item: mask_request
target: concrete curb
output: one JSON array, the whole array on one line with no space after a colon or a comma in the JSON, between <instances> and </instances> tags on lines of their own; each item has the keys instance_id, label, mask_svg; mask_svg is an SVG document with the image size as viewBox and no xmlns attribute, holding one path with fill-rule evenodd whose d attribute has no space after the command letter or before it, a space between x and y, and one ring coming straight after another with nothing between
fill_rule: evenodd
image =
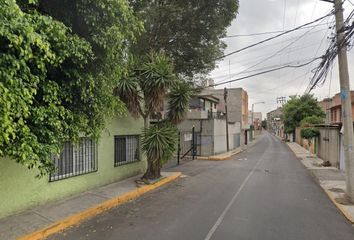
<instances>
[{"instance_id":1,"label":"concrete curb","mask_svg":"<svg viewBox=\"0 0 354 240\"><path fill-rule=\"evenodd\" d=\"M244 150L238 149L240 150L236 150L231 152L230 153L218 156L212 156L204 157L200 156L202 157L197 157L197 160L202 160L215 161L219 161L230 160L232 156L233 156L243 151Z\"/></svg>"},{"instance_id":2,"label":"concrete curb","mask_svg":"<svg viewBox=\"0 0 354 240\"><path fill-rule=\"evenodd\" d=\"M106 201L99 204L93 207L87 209L79 213L75 214L63 219L56 222L44 228L24 236L17 239L19 240L38 240L43 239L51 235L61 231L67 228L78 224L83 221L93 217L105 211L139 197L144 194L153 190L161 186L171 182L177 179L181 176L182 172L177 172L172 175L164 178L159 181L152 184L141 187L117 197Z\"/></svg>"},{"instance_id":3,"label":"concrete curb","mask_svg":"<svg viewBox=\"0 0 354 240\"><path fill-rule=\"evenodd\" d=\"M197 160L217 161L221 161L230 160L233 156L238 154L254 146L259 140L262 136L261 134L258 138L256 138L244 148L239 147L238 149L230 151L230 152L218 155L203 157L205 156L201 156L197 157Z\"/></svg>"},{"instance_id":4,"label":"concrete curb","mask_svg":"<svg viewBox=\"0 0 354 240\"><path fill-rule=\"evenodd\" d=\"M305 168L315 180L327 195L332 202L340 211L345 218L353 224L354 224L354 216L346 209L345 205L343 205L339 203L335 200L336 198L336 196L330 191L324 187L321 183L321 182L316 175L304 162L304 161L303 157L298 156L295 151L291 148L289 144L286 144L287 146L293 153L300 161Z\"/></svg>"},{"instance_id":5,"label":"concrete curb","mask_svg":"<svg viewBox=\"0 0 354 240\"><path fill-rule=\"evenodd\" d=\"M343 205L336 202L335 197L329 190L323 188L323 189L326 193L330 199L334 204L342 213L353 225L354 223L354 219L352 215L347 211Z\"/></svg>"}]
</instances>

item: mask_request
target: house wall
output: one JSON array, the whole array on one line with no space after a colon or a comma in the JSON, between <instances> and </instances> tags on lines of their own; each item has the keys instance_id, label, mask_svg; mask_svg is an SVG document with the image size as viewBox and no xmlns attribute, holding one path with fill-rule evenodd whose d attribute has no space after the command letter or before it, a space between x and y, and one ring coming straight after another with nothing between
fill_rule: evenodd
<instances>
[{"instance_id":1,"label":"house wall","mask_svg":"<svg viewBox=\"0 0 354 240\"><path fill-rule=\"evenodd\" d=\"M235 122L235 123L239 122L242 130L241 139L241 145L244 145L245 140L244 137L244 130L249 128L248 119L248 93L241 88L232 88L228 89L227 88L228 94L227 104L228 108L228 118L229 122ZM225 111L224 89L203 89L203 94L211 95L216 97L220 100L216 110L223 112Z\"/></svg>"},{"instance_id":2,"label":"house wall","mask_svg":"<svg viewBox=\"0 0 354 240\"><path fill-rule=\"evenodd\" d=\"M308 142L306 139L302 139L300 134L301 130L301 127L296 128L296 142L313 153L317 154L317 156L325 161L329 161L332 166L339 168L340 156L340 131L339 127L325 126L321 127L316 127L320 132L320 136L316 140L312 140L314 141L309 150ZM315 146L316 143L316 148Z\"/></svg>"},{"instance_id":3,"label":"house wall","mask_svg":"<svg viewBox=\"0 0 354 240\"><path fill-rule=\"evenodd\" d=\"M227 151L226 142L226 121L223 119L194 120L187 119L178 125L179 131L183 132L191 132L194 125L195 129L195 132L201 132L201 139L200 154L203 156L209 156L214 155L219 153L223 153ZM231 150L239 146L238 143L241 143L241 127L239 122L234 123L229 123L229 146ZM187 148L191 145L191 141L185 142L183 136L181 136L181 144L186 144Z\"/></svg>"},{"instance_id":4,"label":"house wall","mask_svg":"<svg viewBox=\"0 0 354 240\"><path fill-rule=\"evenodd\" d=\"M227 151L226 132L226 124L225 120L214 119L214 154L216 154L223 153ZM239 134L240 137L241 128L240 127L240 123L234 123L228 125L229 135L229 148L230 150L234 149L234 145L235 135Z\"/></svg>"},{"instance_id":5,"label":"house wall","mask_svg":"<svg viewBox=\"0 0 354 240\"><path fill-rule=\"evenodd\" d=\"M339 168L340 148L340 135L339 128L330 128L322 127L317 129L321 130L320 131L320 136L318 140L317 149L317 155L322 159L330 162L332 166Z\"/></svg>"},{"instance_id":6,"label":"house wall","mask_svg":"<svg viewBox=\"0 0 354 240\"><path fill-rule=\"evenodd\" d=\"M30 170L10 159L0 159L0 218L26 209L32 207L69 196L92 188L108 184L144 172L146 168L146 160L144 159L138 162L120 166L114 168L114 135L140 134L143 124L142 120L136 120L129 118L114 118L103 133L101 138L98 143L98 171L84 175L69 178L53 182L48 182L49 176L46 176L40 179L35 178L37 171L33 169Z\"/></svg>"}]
</instances>

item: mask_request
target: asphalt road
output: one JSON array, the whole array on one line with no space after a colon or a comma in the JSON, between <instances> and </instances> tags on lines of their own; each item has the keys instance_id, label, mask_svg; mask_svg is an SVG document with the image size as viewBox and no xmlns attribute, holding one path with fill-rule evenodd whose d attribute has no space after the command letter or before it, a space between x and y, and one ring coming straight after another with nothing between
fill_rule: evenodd
<instances>
[{"instance_id":1,"label":"asphalt road","mask_svg":"<svg viewBox=\"0 0 354 240\"><path fill-rule=\"evenodd\" d=\"M171 170L183 172L186 176L171 184L146 195L141 198L106 212L94 218L64 232L53 236L49 239L83 239L132 240L136 239L157 240L207 240L212 239L229 240L259 240L292 240L354 240L354 229L340 213L286 145L270 134L265 134L255 145L231 160L219 162L203 161L193 161Z\"/></svg>"}]
</instances>

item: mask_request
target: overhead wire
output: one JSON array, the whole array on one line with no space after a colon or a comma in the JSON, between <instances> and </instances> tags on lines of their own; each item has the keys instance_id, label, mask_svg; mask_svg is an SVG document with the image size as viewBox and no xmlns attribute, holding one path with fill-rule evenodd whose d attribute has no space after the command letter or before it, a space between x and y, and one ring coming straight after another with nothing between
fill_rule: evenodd
<instances>
[{"instance_id":1,"label":"overhead wire","mask_svg":"<svg viewBox=\"0 0 354 240\"><path fill-rule=\"evenodd\" d=\"M315 20L299 26L290 30L284 32L271 37L267 38L263 40L252 44L237 50L226 54L222 56L215 59L216 60L222 59L224 58L240 52L248 49L259 45L272 40L280 37L284 35L310 25L320 21L323 19L327 18L327 17L332 15L334 12L334 10L333 10L329 13Z\"/></svg>"},{"instance_id":2,"label":"overhead wire","mask_svg":"<svg viewBox=\"0 0 354 240\"><path fill-rule=\"evenodd\" d=\"M246 37L257 36L273 34L279 33L283 33L287 31L289 31L292 29L288 29L286 30L271 31L261 32L251 33L239 34L229 35L222 38L222 39L229 38ZM306 26L300 29L294 30L297 31L310 28L313 26ZM318 24L319 26L324 25L326 25L326 23L322 23L324 24Z\"/></svg>"},{"instance_id":3,"label":"overhead wire","mask_svg":"<svg viewBox=\"0 0 354 240\"><path fill-rule=\"evenodd\" d=\"M326 80L329 70L333 64L334 61L337 56L339 51L344 47L348 47L349 50L353 46L354 26L354 21L349 25L350 20L354 17L354 9L348 16L344 22L343 26L344 27L337 32L344 32L344 37L341 42L337 42L336 38L337 36L333 37L331 43L326 52L320 64L313 70L314 74L305 92L305 93L309 93L315 88L324 84Z\"/></svg>"},{"instance_id":4,"label":"overhead wire","mask_svg":"<svg viewBox=\"0 0 354 240\"><path fill-rule=\"evenodd\" d=\"M331 28L333 30L335 28L333 24L332 26L328 28L321 41L314 55L314 56L318 56L317 55L323 44L324 40L328 37L328 33ZM297 96L301 90L302 86L306 80L306 77L305 77L302 82L296 94ZM310 74L311 70L311 66L308 67L310 68L308 68L306 76L309 74Z\"/></svg>"},{"instance_id":5,"label":"overhead wire","mask_svg":"<svg viewBox=\"0 0 354 240\"><path fill-rule=\"evenodd\" d=\"M264 59L265 57L269 57L268 53L267 55L263 54L265 55L258 56L256 59L255 57L246 59L245 60L235 61L231 64L231 66L240 64L241 62L243 66L244 65L253 64L251 63L259 62L260 59ZM290 53L295 52L301 51L308 48L313 48L314 46L318 46L318 42L314 42L304 47L298 47L290 48L291 51L289 51ZM229 74L223 74L221 75L213 75L213 79L224 78L227 76L229 76ZM224 66L219 68L217 69L219 70L229 68L229 66ZM278 53L278 55L285 54L289 54L287 53ZM252 61L247 61L247 60L251 60ZM301 61L300 59L299 61Z\"/></svg>"},{"instance_id":6,"label":"overhead wire","mask_svg":"<svg viewBox=\"0 0 354 240\"><path fill-rule=\"evenodd\" d=\"M264 59L261 60L249 67L243 70L242 71L232 75L231 77L233 77L237 75L239 75L243 73L248 70L252 69L252 68L261 64L276 56L281 52L288 48L289 47L294 44L302 38L307 34L317 27L319 25L315 25L310 29L306 31L306 32L299 36L293 41L288 44L284 47L277 51L273 54ZM226 79L216 82L219 83L220 83Z\"/></svg>"},{"instance_id":7,"label":"overhead wire","mask_svg":"<svg viewBox=\"0 0 354 240\"><path fill-rule=\"evenodd\" d=\"M320 58L315 58L310 61L302 64L296 65L286 65L279 67L271 69L254 74L238 78L220 83L217 83L209 86L201 87L199 88L203 89L213 87L230 83L239 81L250 78L268 73L277 71L288 68L300 68L310 64L317 60L322 59Z\"/></svg>"}]
</instances>

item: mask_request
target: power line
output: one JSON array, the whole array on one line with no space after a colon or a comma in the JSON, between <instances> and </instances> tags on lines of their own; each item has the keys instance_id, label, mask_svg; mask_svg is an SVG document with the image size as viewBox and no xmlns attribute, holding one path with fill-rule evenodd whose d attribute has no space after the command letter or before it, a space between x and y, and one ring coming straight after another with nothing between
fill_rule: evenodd
<instances>
[{"instance_id":1,"label":"power line","mask_svg":"<svg viewBox=\"0 0 354 240\"><path fill-rule=\"evenodd\" d=\"M281 66L285 65L294 64L298 64L301 62L305 62L313 59L314 57L310 58L308 58L296 60L290 61L283 64L272 65L270 66L259 68L252 70L250 70L250 68L245 69L239 72L232 75L230 76L233 77L234 77L238 75L250 73L260 71L267 69ZM227 79L228 79L231 77L227 74L223 74L225 75L222 75L214 77L213 78L215 81L215 78L223 78L223 80L220 80L215 83L220 83ZM228 78L225 78L226 77Z\"/></svg>"},{"instance_id":2,"label":"power line","mask_svg":"<svg viewBox=\"0 0 354 240\"><path fill-rule=\"evenodd\" d=\"M254 74L238 78L224 82L215 84L208 86L200 88L203 89L217 86L238 81L239 81L257 76L272 72L278 71L282 69L289 68L300 68L302 67L310 64L317 60L322 58L322 57L320 58L315 58L308 62L303 64L295 65L286 65L276 68L275 68L261 72Z\"/></svg>"},{"instance_id":3,"label":"power line","mask_svg":"<svg viewBox=\"0 0 354 240\"><path fill-rule=\"evenodd\" d=\"M264 59L263 59L255 64L238 73L233 75L232 77L233 77L239 74L243 73L248 70L253 68L254 67L259 65L278 55L279 53L283 51L289 47L294 44L315 28L319 25L314 25L316 26L312 26L312 28L308 30L304 33L296 38L295 41L292 42L288 44L284 47L283 47L279 50L270 56ZM219 83L221 82L220 80Z\"/></svg>"},{"instance_id":4,"label":"power line","mask_svg":"<svg viewBox=\"0 0 354 240\"><path fill-rule=\"evenodd\" d=\"M232 66L239 63L247 63L245 64L256 62L260 59L264 57L268 56L268 54L264 54L259 56L253 57L251 57L237 61L231 61L234 62L230 65ZM262 47L273 47L278 45L282 43L284 41L279 41L274 43L265 45ZM321 28L321 29L314 31L308 33L307 35L311 35L325 30L328 30L328 28ZM296 37L294 37L286 39L284 42L288 42L290 41L298 38L298 36ZM224 67L219 67L218 69L226 68L227 67L228 69L228 65ZM294 52L296 48L291 48L292 52L294 49ZM256 49L252 49L249 51L256 51ZM245 56L250 54L246 53ZM309 47L309 45L308 45L304 47ZM249 61L249 60L253 60L254 61ZM241 57L238 58L242 58L242 55ZM313 26L310 27L313 28ZM313 46L312 44L311 46Z\"/></svg>"},{"instance_id":5,"label":"power line","mask_svg":"<svg viewBox=\"0 0 354 240\"><path fill-rule=\"evenodd\" d=\"M333 14L334 13L333 9L330 13L315 20L302 25L296 28L284 32L272 37L264 39L264 40L258 42L242 48L240 49L224 55L220 57L216 58L216 60L220 60L221 59L229 56L240 52L256 46L274 39L289 33L310 25L319 21Z\"/></svg>"},{"instance_id":6,"label":"power line","mask_svg":"<svg viewBox=\"0 0 354 240\"><path fill-rule=\"evenodd\" d=\"M232 62L231 66L242 63L242 65L246 65L254 63L259 61L259 60L269 56L268 53L266 56L265 54L257 57L248 58L243 60L237 61L233 61L233 64ZM298 47L290 48L288 49L292 50L286 53L280 53L277 55L281 55L299 51L301 51L308 48L313 48L313 47L318 45L318 42L314 42L310 44L303 47ZM224 74L220 75L212 75L213 79L220 78L225 78L226 76L230 76L227 74ZM219 66L218 70L229 68L229 65L226 66L220 67ZM248 60L253 60L251 61L246 61ZM297 61L301 61L303 60L299 60Z\"/></svg>"},{"instance_id":7,"label":"power line","mask_svg":"<svg viewBox=\"0 0 354 240\"><path fill-rule=\"evenodd\" d=\"M349 47L353 46L354 34L354 21L350 26L349 24L350 20L354 17L354 9L349 15L343 24L343 27L336 32L340 33L344 32L344 37L340 42L336 41L332 41L325 54L319 66L314 69L314 74L305 92L309 93L317 86L322 86L325 82L329 71L335 59L338 55L339 51L344 47Z\"/></svg>"},{"instance_id":8,"label":"power line","mask_svg":"<svg viewBox=\"0 0 354 240\"><path fill-rule=\"evenodd\" d=\"M333 28L331 29L335 29L332 27L330 28L329 27L328 29L324 36L323 37L318 48L317 48L316 52L314 56L316 56L318 53L324 41L328 35L329 28L330 29ZM304 78L299 88L297 93L296 94L297 96L298 94L301 90L302 86L306 79L307 78ZM309 74L311 70L311 66L309 66L308 72Z\"/></svg>"},{"instance_id":9,"label":"power line","mask_svg":"<svg viewBox=\"0 0 354 240\"><path fill-rule=\"evenodd\" d=\"M286 30L271 31L261 32L251 33L239 34L229 35L225 37L223 37L223 39L228 38L247 37L254 36L268 35L270 34L283 33L289 31L291 31L291 29ZM295 31L311 28L313 26L306 26L300 29L296 29ZM327 25L327 23L322 23L324 24L318 24L319 26L323 25Z\"/></svg>"}]
</instances>

